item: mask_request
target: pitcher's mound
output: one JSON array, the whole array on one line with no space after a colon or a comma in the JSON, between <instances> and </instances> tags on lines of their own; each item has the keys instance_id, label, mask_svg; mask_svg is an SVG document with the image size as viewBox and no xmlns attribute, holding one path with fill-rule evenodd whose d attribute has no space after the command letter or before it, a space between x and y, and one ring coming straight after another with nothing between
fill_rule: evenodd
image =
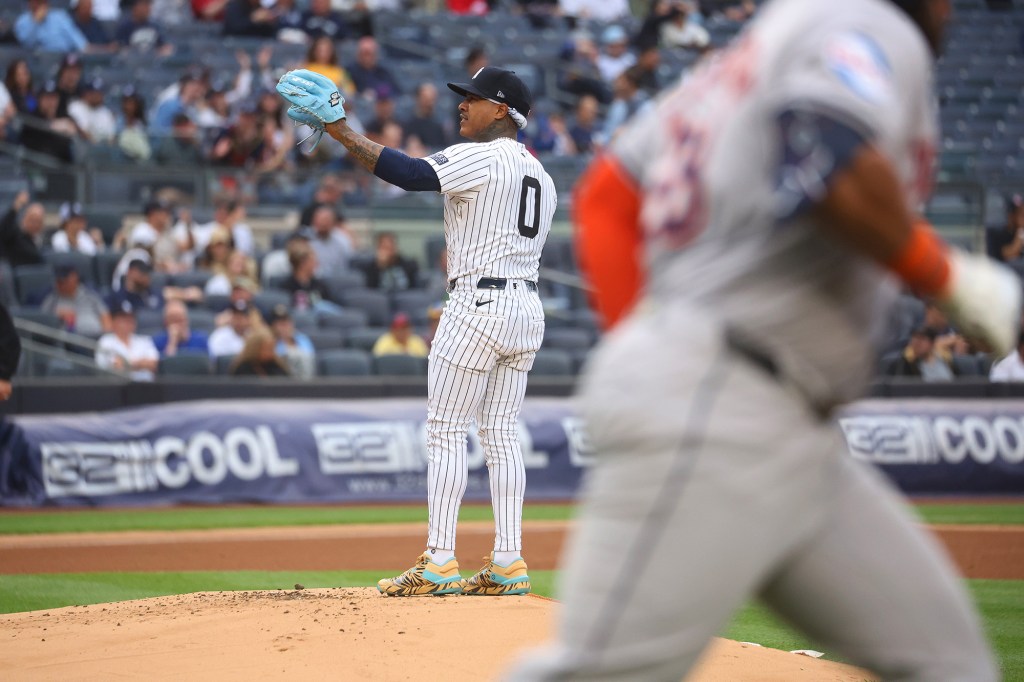
<instances>
[{"instance_id":1,"label":"pitcher's mound","mask_svg":"<svg viewBox=\"0 0 1024 682\"><path fill-rule=\"evenodd\" d=\"M123 678L211 680L296 679L407 680L435 679L477 681L495 678L519 652L546 639L555 602L535 597L478 598L466 597L383 598L372 588L204 593L4 615L0 617L0 660L9 680L104 680ZM869 676L853 667L718 639L691 680L863 681Z\"/></svg>"}]
</instances>

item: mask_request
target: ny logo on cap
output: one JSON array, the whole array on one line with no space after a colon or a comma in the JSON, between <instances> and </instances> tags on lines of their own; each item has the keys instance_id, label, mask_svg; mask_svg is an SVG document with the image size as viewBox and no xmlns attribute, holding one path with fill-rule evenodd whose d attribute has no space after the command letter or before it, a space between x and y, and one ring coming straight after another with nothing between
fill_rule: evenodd
<instances>
[{"instance_id":1,"label":"ny logo on cap","mask_svg":"<svg viewBox=\"0 0 1024 682\"><path fill-rule=\"evenodd\" d=\"M498 90L497 95L498 98L505 98L505 97L504 93L500 90Z\"/></svg>"}]
</instances>

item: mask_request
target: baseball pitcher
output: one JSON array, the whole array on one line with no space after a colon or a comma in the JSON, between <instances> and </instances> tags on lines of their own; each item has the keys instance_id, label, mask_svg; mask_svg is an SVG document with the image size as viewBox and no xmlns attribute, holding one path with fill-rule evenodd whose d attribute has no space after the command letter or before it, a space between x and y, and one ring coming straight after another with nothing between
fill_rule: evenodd
<instances>
[{"instance_id":1,"label":"baseball pitcher","mask_svg":"<svg viewBox=\"0 0 1024 682\"><path fill-rule=\"evenodd\" d=\"M961 330L985 340L1000 354L1012 348L1020 318L1021 282L988 259L948 248L914 213L927 196L937 134L931 67L951 10L949 0L771 0L727 51L697 70L616 141L613 151L595 162L581 181L574 206L584 269L596 290L596 307L612 330L594 356L581 386L580 404L598 460L588 477L576 532L563 560L560 589L563 606L555 644L525 660L510 680L681 680L705 646L752 593L830 650L893 681L991 681L999 676L974 609L949 559L931 536L919 528L897 494L880 475L850 458L833 415L834 408L864 393L888 312L901 284L940 303ZM630 258L642 244L646 258Z\"/></svg>"},{"instance_id":2,"label":"baseball pitcher","mask_svg":"<svg viewBox=\"0 0 1024 682\"><path fill-rule=\"evenodd\" d=\"M429 356L427 437L429 532L426 549L414 566L397 577L379 580L378 589L387 596L465 593L475 595L525 594L531 590L527 567L520 554L525 471L517 428L528 375L544 334L544 316L537 285L540 255L549 232L556 203L554 184L539 162L515 138L526 123L533 99L526 85L511 71L485 66L467 83L447 85L465 98L460 105L460 133L472 142L455 145L424 159L414 159L358 135L346 124L343 99L332 82L304 69L284 74L276 89L291 104L287 115L342 142L356 162L386 181L410 191L432 191L444 194L444 221L448 261L449 294ZM494 551L481 570L467 580L462 579L454 553L458 513L468 480L466 432L475 418L487 465L496 529Z\"/></svg>"}]
</instances>

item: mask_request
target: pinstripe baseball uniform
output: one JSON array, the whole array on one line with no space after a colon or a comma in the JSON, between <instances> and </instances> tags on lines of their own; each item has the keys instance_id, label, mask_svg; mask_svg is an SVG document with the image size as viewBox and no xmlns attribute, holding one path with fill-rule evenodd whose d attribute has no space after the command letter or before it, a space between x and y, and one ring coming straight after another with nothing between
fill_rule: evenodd
<instances>
[{"instance_id":1,"label":"pinstripe baseball uniform","mask_svg":"<svg viewBox=\"0 0 1024 682\"><path fill-rule=\"evenodd\" d=\"M536 287L540 256L550 228L557 200L553 183L541 165L521 144L507 137L489 142L457 144L427 158L437 175L444 198L444 222L448 256L449 296L430 352L428 376L428 467L429 547L454 550L458 512L467 482L466 434L475 418L488 468L496 528L495 551L521 550L521 517L526 475L518 438L517 422L535 352L540 347L544 331L544 313Z\"/></svg>"},{"instance_id":2,"label":"pinstripe baseball uniform","mask_svg":"<svg viewBox=\"0 0 1024 682\"><path fill-rule=\"evenodd\" d=\"M827 193L826 180L850 139L873 145L898 173L908 207L917 207L926 194L937 129L932 95L932 59L921 30L887 0L773 0L724 54L702 67L616 140L614 154L640 187L642 223L649 246L647 292L633 315L605 337L582 382L580 404L597 461L588 476L577 528L560 573L561 620L556 645L525 660L510 680L680 680L707 644L752 593L832 652L894 680L995 680L998 675L973 608L948 558L933 539L920 531L887 481L850 458L830 410L863 393L896 284L894 278L863 255L830 237L812 206Z\"/></svg>"}]
</instances>

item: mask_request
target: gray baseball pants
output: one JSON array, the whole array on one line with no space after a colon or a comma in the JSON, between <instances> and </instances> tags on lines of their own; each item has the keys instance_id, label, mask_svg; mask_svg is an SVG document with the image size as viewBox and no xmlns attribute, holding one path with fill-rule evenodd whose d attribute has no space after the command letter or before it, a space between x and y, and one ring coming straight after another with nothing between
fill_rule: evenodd
<instances>
[{"instance_id":1,"label":"gray baseball pants","mask_svg":"<svg viewBox=\"0 0 1024 682\"><path fill-rule=\"evenodd\" d=\"M581 389L580 406L598 459L586 482L575 532L563 558L558 597L562 603L555 643L524 658L508 680L661 680L677 682L690 670L709 641L752 594L828 650L893 681L984 682L1000 678L974 607L953 565L935 539L919 527L896 491L878 473L850 459L836 422L820 419L794 390L724 344L722 330L691 317L684 328L661 316L637 316L609 337L593 359Z\"/></svg>"}]
</instances>

